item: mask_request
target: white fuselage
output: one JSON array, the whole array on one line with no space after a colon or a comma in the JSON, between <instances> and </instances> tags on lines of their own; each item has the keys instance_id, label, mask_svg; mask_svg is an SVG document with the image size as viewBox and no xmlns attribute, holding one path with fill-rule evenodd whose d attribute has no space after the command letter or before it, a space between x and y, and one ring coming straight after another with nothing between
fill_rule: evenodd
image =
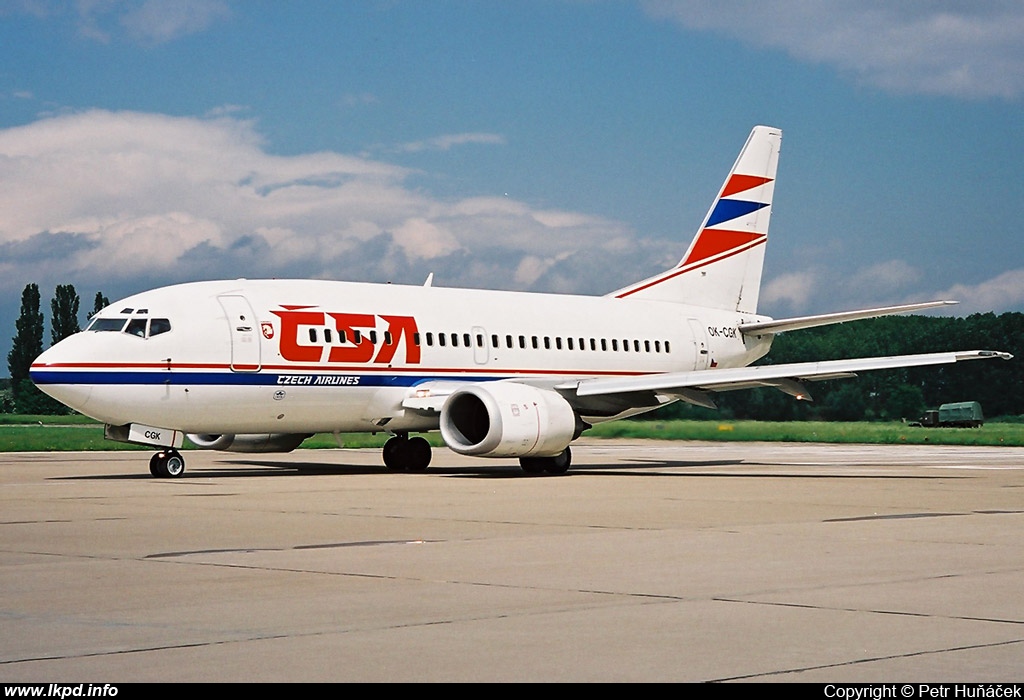
<instances>
[{"instance_id":1,"label":"white fuselage","mask_svg":"<svg viewBox=\"0 0 1024 700\"><path fill-rule=\"evenodd\" d=\"M138 423L201 433L420 431L437 428L437 417L403 409L402 402L423 382L513 380L548 388L571 380L745 366L768 352L771 336L746 338L736 330L741 320L754 321L760 317L675 303L613 298L303 280L235 280L184 284L142 293L115 303L99 314L108 330L85 330L47 350L33 366L33 378L51 394L84 414L114 425ZM590 416L590 422L622 416Z\"/></svg>"}]
</instances>

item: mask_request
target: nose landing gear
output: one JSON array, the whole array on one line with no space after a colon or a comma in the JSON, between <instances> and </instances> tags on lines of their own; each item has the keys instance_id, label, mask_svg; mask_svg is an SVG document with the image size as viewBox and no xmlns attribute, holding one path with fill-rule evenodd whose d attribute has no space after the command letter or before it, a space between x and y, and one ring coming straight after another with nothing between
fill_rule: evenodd
<instances>
[{"instance_id":1,"label":"nose landing gear","mask_svg":"<svg viewBox=\"0 0 1024 700\"><path fill-rule=\"evenodd\" d=\"M181 476L185 470L185 460L176 449L165 449L153 455L150 461L150 471L153 476L159 478L176 478Z\"/></svg>"}]
</instances>

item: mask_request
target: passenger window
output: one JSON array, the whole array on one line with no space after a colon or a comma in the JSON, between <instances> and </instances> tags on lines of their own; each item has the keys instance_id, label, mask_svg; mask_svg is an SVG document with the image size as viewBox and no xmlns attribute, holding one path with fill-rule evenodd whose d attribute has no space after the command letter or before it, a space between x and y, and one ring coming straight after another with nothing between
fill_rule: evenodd
<instances>
[{"instance_id":1,"label":"passenger window","mask_svg":"<svg viewBox=\"0 0 1024 700\"><path fill-rule=\"evenodd\" d=\"M151 337L171 331L171 325L168 319L164 318L154 318L150 320L149 333L149 337Z\"/></svg>"}]
</instances>

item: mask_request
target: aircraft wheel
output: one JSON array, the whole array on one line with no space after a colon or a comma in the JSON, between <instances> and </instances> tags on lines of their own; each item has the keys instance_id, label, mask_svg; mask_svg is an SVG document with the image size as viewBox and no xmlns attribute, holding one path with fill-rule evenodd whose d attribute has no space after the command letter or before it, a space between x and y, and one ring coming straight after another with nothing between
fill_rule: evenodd
<instances>
[{"instance_id":1,"label":"aircraft wheel","mask_svg":"<svg viewBox=\"0 0 1024 700\"><path fill-rule=\"evenodd\" d=\"M383 447L382 456L386 468L391 471L405 471L405 461L402 457L407 438L396 436L389 439Z\"/></svg>"},{"instance_id":2,"label":"aircraft wheel","mask_svg":"<svg viewBox=\"0 0 1024 700\"><path fill-rule=\"evenodd\" d=\"M430 443L424 438L419 436L414 438L409 439L404 447L404 460L409 471L424 471L429 465L432 456Z\"/></svg>"},{"instance_id":3,"label":"aircraft wheel","mask_svg":"<svg viewBox=\"0 0 1024 700\"><path fill-rule=\"evenodd\" d=\"M520 465L524 472L531 474L539 474L544 472L544 458L528 457L520 457Z\"/></svg>"},{"instance_id":4,"label":"aircraft wheel","mask_svg":"<svg viewBox=\"0 0 1024 700\"><path fill-rule=\"evenodd\" d=\"M544 471L550 474L562 474L566 473L571 464L571 450L567 446L564 451L558 455L548 458L544 466Z\"/></svg>"},{"instance_id":5,"label":"aircraft wheel","mask_svg":"<svg viewBox=\"0 0 1024 700\"><path fill-rule=\"evenodd\" d=\"M549 474L565 474L571 463L571 451L568 447L561 453L552 457L524 457L520 458L520 464L522 469L529 474L539 474L545 472Z\"/></svg>"},{"instance_id":6,"label":"aircraft wheel","mask_svg":"<svg viewBox=\"0 0 1024 700\"><path fill-rule=\"evenodd\" d=\"M150 461L150 468L151 472L155 477L164 478L176 478L181 476L185 470L185 459L175 450L171 449L158 452Z\"/></svg>"},{"instance_id":7,"label":"aircraft wheel","mask_svg":"<svg viewBox=\"0 0 1024 700\"><path fill-rule=\"evenodd\" d=\"M382 454L385 465L390 471L424 471L431 461L431 448L427 440L421 437L409 438L402 436L394 436L385 443Z\"/></svg>"}]
</instances>

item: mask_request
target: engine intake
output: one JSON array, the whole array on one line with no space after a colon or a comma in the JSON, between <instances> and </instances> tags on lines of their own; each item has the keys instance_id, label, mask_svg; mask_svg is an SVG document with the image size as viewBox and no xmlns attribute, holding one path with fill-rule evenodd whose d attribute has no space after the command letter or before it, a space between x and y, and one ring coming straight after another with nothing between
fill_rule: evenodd
<instances>
[{"instance_id":1,"label":"engine intake","mask_svg":"<svg viewBox=\"0 0 1024 700\"><path fill-rule=\"evenodd\" d=\"M511 382L494 382L483 385L472 385L454 391L447 399L441 411L440 430L445 443L454 451L464 455L494 457L551 456L559 455L576 435L577 420L572 407L556 392Z\"/></svg>"}]
</instances>

